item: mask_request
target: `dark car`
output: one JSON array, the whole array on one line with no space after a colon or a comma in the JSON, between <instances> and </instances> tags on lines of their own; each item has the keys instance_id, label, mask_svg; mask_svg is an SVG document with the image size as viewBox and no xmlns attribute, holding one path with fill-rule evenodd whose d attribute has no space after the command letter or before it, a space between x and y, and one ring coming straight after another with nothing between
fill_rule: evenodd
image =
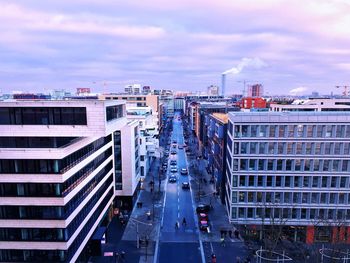
<instances>
[{"instance_id":1,"label":"dark car","mask_svg":"<svg viewBox=\"0 0 350 263\"><path fill-rule=\"evenodd\" d=\"M176 183L177 181L177 180L176 176L170 176L169 179L169 183Z\"/></svg>"},{"instance_id":2,"label":"dark car","mask_svg":"<svg viewBox=\"0 0 350 263\"><path fill-rule=\"evenodd\" d=\"M170 163L170 165L177 165L177 161L175 160L171 160Z\"/></svg>"},{"instance_id":3,"label":"dark car","mask_svg":"<svg viewBox=\"0 0 350 263\"><path fill-rule=\"evenodd\" d=\"M200 221L199 222L199 227L201 231L207 231L209 226L208 223L208 221L204 220Z\"/></svg>"},{"instance_id":4,"label":"dark car","mask_svg":"<svg viewBox=\"0 0 350 263\"><path fill-rule=\"evenodd\" d=\"M210 205L206 204L201 204L197 206L196 211L198 213L208 213L210 210Z\"/></svg>"},{"instance_id":5,"label":"dark car","mask_svg":"<svg viewBox=\"0 0 350 263\"><path fill-rule=\"evenodd\" d=\"M190 186L189 182L183 182L182 185L182 189L190 189Z\"/></svg>"}]
</instances>

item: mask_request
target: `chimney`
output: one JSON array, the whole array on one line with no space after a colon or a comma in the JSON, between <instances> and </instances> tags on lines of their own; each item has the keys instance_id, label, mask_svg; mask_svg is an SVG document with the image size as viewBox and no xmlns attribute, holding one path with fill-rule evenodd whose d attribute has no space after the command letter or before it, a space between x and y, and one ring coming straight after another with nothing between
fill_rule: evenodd
<instances>
[{"instance_id":1,"label":"chimney","mask_svg":"<svg viewBox=\"0 0 350 263\"><path fill-rule=\"evenodd\" d=\"M225 90L226 78L226 74L222 74L222 78L221 82L222 80L221 87L221 95L224 96L225 96Z\"/></svg>"}]
</instances>

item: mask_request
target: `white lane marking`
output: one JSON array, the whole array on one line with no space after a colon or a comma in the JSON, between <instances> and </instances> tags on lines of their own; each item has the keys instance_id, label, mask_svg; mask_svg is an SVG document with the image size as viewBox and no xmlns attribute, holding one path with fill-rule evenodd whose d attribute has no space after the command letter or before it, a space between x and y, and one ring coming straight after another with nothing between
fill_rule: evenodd
<instances>
[{"instance_id":1,"label":"white lane marking","mask_svg":"<svg viewBox=\"0 0 350 263\"><path fill-rule=\"evenodd\" d=\"M202 263L206 263L204 252L202 241L199 239L200 249L201 255Z\"/></svg>"}]
</instances>

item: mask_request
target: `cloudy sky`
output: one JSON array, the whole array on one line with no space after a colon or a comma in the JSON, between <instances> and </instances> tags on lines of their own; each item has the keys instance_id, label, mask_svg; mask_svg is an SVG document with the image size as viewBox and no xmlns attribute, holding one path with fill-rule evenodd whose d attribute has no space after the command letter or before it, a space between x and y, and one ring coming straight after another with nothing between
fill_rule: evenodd
<instances>
[{"instance_id":1,"label":"cloudy sky","mask_svg":"<svg viewBox=\"0 0 350 263\"><path fill-rule=\"evenodd\" d=\"M74 90L78 87L89 87L98 92L121 91L125 84L139 83L161 89L204 91L211 84L220 85L221 73L228 71L226 89L228 93L239 93L243 87L243 80L248 83L261 82L268 94L310 93L318 90L321 94L340 93L334 85L350 85L350 0L298 0L292 1L270 0L176 0L172 1L156 0L141 1L137 0L49 0L19 0L5 1L0 2L0 92L23 91L42 92L59 88Z\"/></svg>"}]
</instances>

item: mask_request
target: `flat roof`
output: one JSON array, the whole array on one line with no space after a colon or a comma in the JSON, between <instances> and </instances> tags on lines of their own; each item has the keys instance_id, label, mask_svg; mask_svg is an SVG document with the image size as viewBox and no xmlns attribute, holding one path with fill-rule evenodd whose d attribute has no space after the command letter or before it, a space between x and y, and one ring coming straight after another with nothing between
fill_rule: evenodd
<instances>
[{"instance_id":1,"label":"flat roof","mask_svg":"<svg viewBox=\"0 0 350 263\"><path fill-rule=\"evenodd\" d=\"M212 113L211 115L215 118L224 123L228 123L228 114L226 113Z\"/></svg>"}]
</instances>

